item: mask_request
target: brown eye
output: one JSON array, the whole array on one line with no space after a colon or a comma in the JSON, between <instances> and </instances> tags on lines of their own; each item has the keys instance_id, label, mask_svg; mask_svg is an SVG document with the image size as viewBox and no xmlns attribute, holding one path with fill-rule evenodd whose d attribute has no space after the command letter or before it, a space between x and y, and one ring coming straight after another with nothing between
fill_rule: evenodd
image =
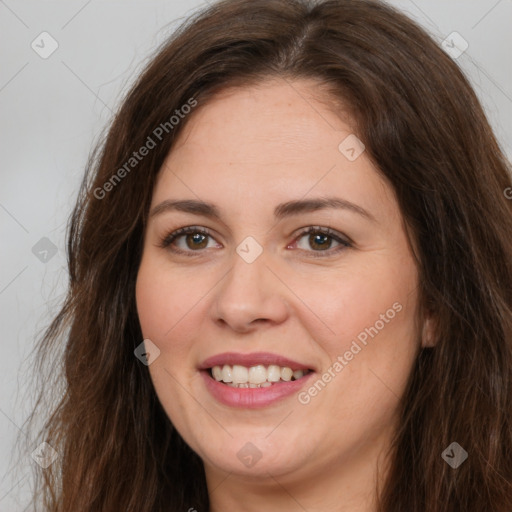
<instances>
[{"instance_id":1,"label":"brown eye","mask_svg":"<svg viewBox=\"0 0 512 512\"><path fill-rule=\"evenodd\" d=\"M173 252L191 254L189 253L200 252L204 249L208 248L208 243L209 239L213 239L210 233L202 228L194 227L188 227L182 228L171 233L164 238L160 244L161 248L167 248ZM183 238L184 244L180 243Z\"/></svg>"},{"instance_id":2,"label":"brown eye","mask_svg":"<svg viewBox=\"0 0 512 512\"><path fill-rule=\"evenodd\" d=\"M334 232L328 228L315 227L311 227L299 234L294 243L299 249L312 253L311 255L315 257L321 257L325 255L321 254L314 254L319 253L326 252L325 256L332 255L353 245L349 241L344 239L341 234ZM333 240L337 245L331 251ZM301 244L300 246L302 238L306 240L302 247Z\"/></svg>"},{"instance_id":3,"label":"brown eye","mask_svg":"<svg viewBox=\"0 0 512 512\"><path fill-rule=\"evenodd\" d=\"M191 234L181 235L185 237L185 242L188 248L195 249L202 249L206 247L207 243L205 245L205 239L206 241L208 236L200 233L196 233L192 235Z\"/></svg>"},{"instance_id":4,"label":"brown eye","mask_svg":"<svg viewBox=\"0 0 512 512\"><path fill-rule=\"evenodd\" d=\"M323 234L309 234L308 242L312 248L319 248L320 250L324 250L329 249L332 243L333 239L327 235Z\"/></svg>"}]
</instances>

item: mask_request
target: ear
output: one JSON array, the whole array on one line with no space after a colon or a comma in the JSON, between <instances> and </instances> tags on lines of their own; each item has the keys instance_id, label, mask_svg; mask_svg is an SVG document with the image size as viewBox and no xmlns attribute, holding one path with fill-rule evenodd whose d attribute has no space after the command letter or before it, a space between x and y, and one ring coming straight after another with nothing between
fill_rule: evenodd
<instances>
[{"instance_id":1,"label":"ear","mask_svg":"<svg viewBox=\"0 0 512 512\"><path fill-rule=\"evenodd\" d=\"M422 331L421 342L422 348L431 348L435 346L437 342L437 327L435 318L432 313L429 313L427 317L424 321Z\"/></svg>"}]
</instances>

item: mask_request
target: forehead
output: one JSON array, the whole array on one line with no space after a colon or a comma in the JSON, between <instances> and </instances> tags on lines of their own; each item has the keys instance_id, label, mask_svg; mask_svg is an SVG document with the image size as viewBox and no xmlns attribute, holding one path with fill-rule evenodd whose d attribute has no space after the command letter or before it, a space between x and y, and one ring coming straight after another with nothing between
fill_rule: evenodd
<instances>
[{"instance_id":1,"label":"forehead","mask_svg":"<svg viewBox=\"0 0 512 512\"><path fill-rule=\"evenodd\" d=\"M209 153L215 147L215 154L231 160L241 157L253 152L258 155L258 160L270 159L274 162L275 152L279 152L283 159L299 160L314 152L336 155L339 135L352 133L353 128L320 101L325 96L318 83L309 81L297 81L291 82L281 78L248 87L228 89L220 92L195 112L176 142L174 149L175 153L181 151L183 146L188 146L185 151L189 150L192 143L197 150L207 145ZM263 146L265 151L261 152Z\"/></svg>"},{"instance_id":2,"label":"forehead","mask_svg":"<svg viewBox=\"0 0 512 512\"><path fill-rule=\"evenodd\" d=\"M231 89L220 93L194 112L176 141L161 170L154 193L153 204L173 196L198 197L212 201L239 203L239 208L278 202L302 197L306 194L314 196L338 193L350 196L350 200L368 206L371 197L376 207L390 199L389 187L380 176L364 152L355 161L350 161L339 149L340 144L350 136L354 137L354 128L326 105L325 95L314 88L320 86L314 82L277 80L250 87Z\"/></svg>"}]
</instances>

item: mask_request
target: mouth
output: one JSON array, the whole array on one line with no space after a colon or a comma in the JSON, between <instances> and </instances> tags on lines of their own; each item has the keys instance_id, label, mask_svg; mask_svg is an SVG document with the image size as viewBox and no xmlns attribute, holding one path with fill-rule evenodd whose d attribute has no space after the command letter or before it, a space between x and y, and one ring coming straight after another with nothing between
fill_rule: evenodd
<instances>
[{"instance_id":1,"label":"mouth","mask_svg":"<svg viewBox=\"0 0 512 512\"><path fill-rule=\"evenodd\" d=\"M282 356L275 354L261 352L249 354L226 353L211 357L204 361L198 368L212 397L223 404L233 407L254 408L265 407L292 396L300 391L312 377L316 370L305 365Z\"/></svg>"},{"instance_id":2,"label":"mouth","mask_svg":"<svg viewBox=\"0 0 512 512\"><path fill-rule=\"evenodd\" d=\"M225 365L216 365L206 370L211 378L222 384L236 388L264 388L273 386L280 383L296 381L302 379L313 370L307 369L301 369L293 370L289 366L269 365L265 365L261 364L249 367L241 365Z\"/></svg>"}]
</instances>

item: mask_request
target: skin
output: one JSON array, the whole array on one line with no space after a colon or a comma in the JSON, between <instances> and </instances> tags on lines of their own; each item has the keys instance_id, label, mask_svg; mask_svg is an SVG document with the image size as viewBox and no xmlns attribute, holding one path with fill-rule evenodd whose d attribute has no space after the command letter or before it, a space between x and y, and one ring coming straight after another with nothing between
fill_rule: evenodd
<instances>
[{"instance_id":1,"label":"skin","mask_svg":"<svg viewBox=\"0 0 512 512\"><path fill-rule=\"evenodd\" d=\"M375 479L384 477L387 466L386 452L396 421L395 413L421 343L422 326L416 321L418 275L394 193L364 153L352 162L337 147L354 129L320 101L318 84L304 80L273 80L249 88L226 90L193 113L162 168L153 193L151 209L166 200L199 199L216 204L222 215L222 221L179 211L166 211L150 217L145 235L144 250L137 280L136 299L143 334L160 348L160 356L148 367L157 394L167 414L186 442L204 461L212 512L229 511L375 511ZM344 354L360 333L377 322L396 302L403 307L306 405L294 395L268 407L250 410L230 407L217 402L208 392L197 368L204 359L223 352L275 352L317 369L314 382ZM274 207L287 201L328 196L343 198L365 209L374 220L347 209L322 209L275 220ZM207 228L212 236L203 240L183 235L170 246L195 254L177 254L159 244L169 233L187 225ZM310 226L330 228L354 244L336 253L341 244L332 238L319 240L299 232ZM250 265L235 250L250 235L264 250ZM261 459L251 468L242 464L236 453L249 441L261 452Z\"/></svg>"}]
</instances>

